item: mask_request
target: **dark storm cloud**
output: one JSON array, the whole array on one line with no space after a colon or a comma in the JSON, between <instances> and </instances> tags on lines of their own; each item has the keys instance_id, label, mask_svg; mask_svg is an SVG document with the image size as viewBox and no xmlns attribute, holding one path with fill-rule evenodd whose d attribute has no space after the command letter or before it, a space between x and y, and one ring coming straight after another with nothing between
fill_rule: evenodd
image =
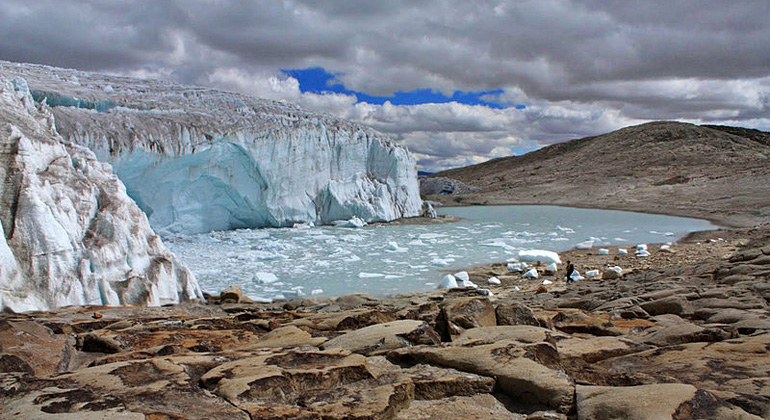
<instances>
[{"instance_id":1,"label":"dark storm cloud","mask_svg":"<svg viewBox=\"0 0 770 420\"><path fill-rule=\"evenodd\" d=\"M425 154L425 162L439 163L449 152L466 153L463 159L476 160L507 151L514 143L535 140L546 143L651 119L686 119L694 121L748 121L759 128L770 129L770 27L767 23L770 5L766 0L749 1L695 0L631 2L618 0L462 1L301 0L267 1L180 0L176 1L52 1L4 0L0 5L0 59L47 64L116 73L167 77L186 83L206 84L292 101L368 123L394 134ZM445 92L506 90L497 100L529 106L525 112L459 105L362 107L351 96L302 94L291 80L278 80L279 69L317 67L339 75L337 79L350 90L385 96L400 91L429 88Z\"/></svg>"}]
</instances>

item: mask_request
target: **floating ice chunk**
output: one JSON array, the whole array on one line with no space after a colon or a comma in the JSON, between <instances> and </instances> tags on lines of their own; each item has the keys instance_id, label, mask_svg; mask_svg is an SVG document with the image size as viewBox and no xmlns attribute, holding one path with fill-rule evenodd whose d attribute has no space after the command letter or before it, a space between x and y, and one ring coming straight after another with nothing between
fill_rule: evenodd
<instances>
[{"instance_id":1,"label":"floating ice chunk","mask_svg":"<svg viewBox=\"0 0 770 420\"><path fill-rule=\"evenodd\" d=\"M609 255L609 249L604 248L600 248L598 251L598 254L601 255Z\"/></svg>"},{"instance_id":2,"label":"floating ice chunk","mask_svg":"<svg viewBox=\"0 0 770 420\"><path fill-rule=\"evenodd\" d=\"M548 285L552 284L552 281L545 279L547 280L543 280L541 284L544 285Z\"/></svg>"},{"instance_id":3,"label":"floating ice chunk","mask_svg":"<svg viewBox=\"0 0 770 420\"><path fill-rule=\"evenodd\" d=\"M553 274L557 272L558 271L558 267L556 263L551 263L545 267L545 272L548 273Z\"/></svg>"},{"instance_id":4,"label":"floating ice chunk","mask_svg":"<svg viewBox=\"0 0 770 420\"><path fill-rule=\"evenodd\" d=\"M556 230L561 232L568 233L575 233L575 230L571 228L567 227L563 227L558 225L556 226Z\"/></svg>"},{"instance_id":5,"label":"floating ice chunk","mask_svg":"<svg viewBox=\"0 0 770 420\"><path fill-rule=\"evenodd\" d=\"M324 293L323 289L314 289L309 293L312 295L318 295Z\"/></svg>"},{"instance_id":6,"label":"floating ice chunk","mask_svg":"<svg viewBox=\"0 0 770 420\"><path fill-rule=\"evenodd\" d=\"M456 279L453 275L447 273L437 287L439 289L447 289L458 288L458 285Z\"/></svg>"},{"instance_id":7,"label":"floating ice chunk","mask_svg":"<svg viewBox=\"0 0 770 420\"><path fill-rule=\"evenodd\" d=\"M544 250L520 250L518 254L519 260L523 262L534 262L553 263L562 264L559 256L556 252Z\"/></svg>"},{"instance_id":8,"label":"floating ice chunk","mask_svg":"<svg viewBox=\"0 0 770 420\"><path fill-rule=\"evenodd\" d=\"M620 248L619 250L618 248L618 254L623 255L627 255L628 253L627 249Z\"/></svg>"},{"instance_id":9,"label":"floating ice chunk","mask_svg":"<svg viewBox=\"0 0 770 420\"><path fill-rule=\"evenodd\" d=\"M367 225L367 223L362 219L356 216L352 216L349 220L337 220L332 222L333 226L342 227L359 228Z\"/></svg>"},{"instance_id":10,"label":"floating ice chunk","mask_svg":"<svg viewBox=\"0 0 770 420\"><path fill-rule=\"evenodd\" d=\"M576 249L581 250L588 250L592 248L594 244L594 241L589 240L578 243L575 247Z\"/></svg>"},{"instance_id":11,"label":"floating ice chunk","mask_svg":"<svg viewBox=\"0 0 770 420\"><path fill-rule=\"evenodd\" d=\"M400 247L399 246L396 241L392 241L388 242L388 251L391 252L399 252L399 253L408 251L408 248L404 248Z\"/></svg>"},{"instance_id":12,"label":"floating ice chunk","mask_svg":"<svg viewBox=\"0 0 770 420\"><path fill-rule=\"evenodd\" d=\"M385 277L385 274L377 273L371 273L363 272L359 272L358 274L358 278L380 278Z\"/></svg>"},{"instance_id":13,"label":"floating ice chunk","mask_svg":"<svg viewBox=\"0 0 770 420\"><path fill-rule=\"evenodd\" d=\"M501 282L498 278L494 277L492 277L487 280L487 282L488 284L493 285L500 285L501 283Z\"/></svg>"},{"instance_id":14,"label":"floating ice chunk","mask_svg":"<svg viewBox=\"0 0 770 420\"><path fill-rule=\"evenodd\" d=\"M509 263L507 264L507 268L509 272L516 272L520 273L528 269L529 265L525 263L521 263L517 262L515 263Z\"/></svg>"},{"instance_id":15,"label":"floating ice chunk","mask_svg":"<svg viewBox=\"0 0 770 420\"><path fill-rule=\"evenodd\" d=\"M412 246L424 246L428 245L421 240L419 239L415 240L413 240L407 243L407 245Z\"/></svg>"},{"instance_id":16,"label":"floating ice chunk","mask_svg":"<svg viewBox=\"0 0 770 420\"><path fill-rule=\"evenodd\" d=\"M535 279L539 277L539 275L536 269L534 268L531 269L522 275L522 278L531 278Z\"/></svg>"},{"instance_id":17,"label":"floating ice chunk","mask_svg":"<svg viewBox=\"0 0 770 420\"><path fill-rule=\"evenodd\" d=\"M256 272L253 276L253 281L257 283L264 284L269 284L277 282L278 280L277 276L272 273L266 272Z\"/></svg>"},{"instance_id":18,"label":"floating ice chunk","mask_svg":"<svg viewBox=\"0 0 770 420\"><path fill-rule=\"evenodd\" d=\"M400 279L405 277L404 275L400 275L388 274L383 277L387 280Z\"/></svg>"},{"instance_id":19,"label":"floating ice chunk","mask_svg":"<svg viewBox=\"0 0 770 420\"><path fill-rule=\"evenodd\" d=\"M436 258L431 261L431 263L432 265L441 267L445 267L450 265L450 264L447 260L439 258Z\"/></svg>"},{"instance_id":20,"label":"floating ice chunk","mask_svg":"<svg viewBox=\"0 0 770 420\"><path fill-rule=\"evenodd\" d=\"M305 295L303 291L300 289L296 290L282 290L281 293L286 298L287 298L291 299L300 297Z\"/></svg>"},{"instance_id":21,"label":"floating ice chunk","mask_svg":"<svg viewBox=\"0 0 770 420\"><path fill-rule=\"evenodd\" d=\"M585 276L588 278L598 278L600 274L599 270L588 270L585 272Z\"/></svg>"},{"instance_id":22,"label":"floating ice chunk","mask_svg":"<svg viewBox=\"0 0 770 420\"><path fill-rule=\"evenodd\" d=\"M314 227L314 223L311 221L312 222L294 223L292 227L296 229L308 229Z\"/></svg>"}]
</instances>

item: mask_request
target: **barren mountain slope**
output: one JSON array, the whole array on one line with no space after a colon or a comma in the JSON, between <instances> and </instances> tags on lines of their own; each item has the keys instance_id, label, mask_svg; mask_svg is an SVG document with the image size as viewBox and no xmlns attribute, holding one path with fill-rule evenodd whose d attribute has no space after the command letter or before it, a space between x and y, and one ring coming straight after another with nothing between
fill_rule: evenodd
<instances>
[{"instance_id":1,"label":"barren mountain slope","mask_svg":"<svg viewBox=\"0 0 770 420\"><path fill-rule=\"evenodd\" d=\"M625 128L608 134L580 139L554 145L520 156L497 159L477 165L447 171L433 175L458 179L481 190L459 196L431 197L447 203L488 204L518 203L551 204L621 209L701 217L732 225L752 225L770 219L770 149L768 133L732 127L710 127L674 122L654 122Z\"/></svg>"}]
</instances>

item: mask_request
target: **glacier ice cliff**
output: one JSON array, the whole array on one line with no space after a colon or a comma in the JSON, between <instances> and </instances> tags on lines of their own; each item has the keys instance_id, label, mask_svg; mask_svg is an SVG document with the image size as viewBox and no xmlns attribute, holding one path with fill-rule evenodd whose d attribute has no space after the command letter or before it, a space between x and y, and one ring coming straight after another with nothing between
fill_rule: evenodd
<instances>
[{"instance_id":1,"label":"glacier ice cliff","mask_svg":"<svg viewBox=\"0 0 770 420\"><path fill-rule=\"evenodd\" d=\"M43 66L0 62L1 71L27 80L36 100L45 102L51 106L62 136L93 151L100 160L110 163L126 186L128 193L146 213L154 229L162 234L203 232L239 228L268 226L279 227L302 223L326 224L356 216L367 222L390 221L398 218L420 216L422 209L415 160L407 150L369 128L325 115L309 113L293 105L216 90L175 85L167 82L101 75Z\"/></svg>"},{"instance_id":2,"label":"glacier ice cliff","mask_svg":"<svg viewBox=\"0 0 770 420\"><path fill-rule=\"evenodd\" d=\"M46 309L70 305L159 305L202 297L198 284L189 270L179 262L152 230L145 215L126 193L125 188L108 164L100 162L89 149L64 140L57 132L50 107L35 104L24 79L10 79L0 72L0 177L3 181L0 187L0 310L25 311Z\"/></svg>"}]
</instances>

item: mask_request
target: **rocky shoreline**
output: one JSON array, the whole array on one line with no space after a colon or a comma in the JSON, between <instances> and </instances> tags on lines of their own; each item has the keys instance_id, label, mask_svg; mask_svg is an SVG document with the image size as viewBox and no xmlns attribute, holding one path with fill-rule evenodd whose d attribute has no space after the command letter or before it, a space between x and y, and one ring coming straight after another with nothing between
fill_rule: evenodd
<instances>
[{"instance_id":1,"label":"rocky shoreline","mask_svg":"<svg viewBox=\"0 0 770 420\"><path fill-rule=\"evenodd\" d=\"M476 289L456 289L376 299L366 295L306 299L268 304L243 303L235 290L213 298L206 304L192 302L159 308L73 307L55 311L0 315L0 418L157 419L298 419L448 419L477 418L522 419L770 419L770 226L696 233L664 250L650 244L650 258L618 254L616 246L603 256L596 249L562 252L561 259L573 261L581 273L610 265L623 267L623 276L564 284L561 272L525 280L501 263L468 269L471 280L494 293L482 297ZM485 285L492 275L501 280L501 285Z\"/></svg>"}]
</instances>

